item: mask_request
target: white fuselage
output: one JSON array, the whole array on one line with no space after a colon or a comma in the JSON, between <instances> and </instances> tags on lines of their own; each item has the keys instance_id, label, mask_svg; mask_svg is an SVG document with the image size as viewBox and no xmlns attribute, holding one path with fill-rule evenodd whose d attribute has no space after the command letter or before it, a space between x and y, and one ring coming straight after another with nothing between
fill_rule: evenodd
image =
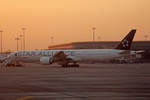
<instances>
[{"instance_id":1,"label":"white fuselage","mask_svg":"<svg viewBox=\"0 0 150 100\"><path fill-rule=\"evenodd\" d=\"M17 58L18 56L20 60L25 60L30 62L39 61L40 57L46 56L53 57L54 54L55 56L55 53L62 51L67 55L72 58L72 57L76 59L76 61L80 61L78 62L83 61L105 61L121 57L125 56L124 55L120 53L125 52L125 50L109 49L79 49L77 50L41 50L25 51L18 51L14 53L10 54L12 55L17 54ZM131 50L129 54L133 54L134 52L132 51Z\"/></svg>"}]
</instances>

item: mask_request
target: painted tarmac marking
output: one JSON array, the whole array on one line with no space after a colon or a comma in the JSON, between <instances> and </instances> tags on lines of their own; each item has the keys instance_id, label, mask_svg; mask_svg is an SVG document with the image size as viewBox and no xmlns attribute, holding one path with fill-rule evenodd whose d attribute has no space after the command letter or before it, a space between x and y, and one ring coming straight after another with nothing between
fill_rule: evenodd
<instances>
[{"instance_id":1,"label":"painted tarmac marking","mask_svg":"<svg viewBox=\"0 0 150 100\"><path fill-rule=\"evenodd\" d=\"M15 100L25 100L32 99L34 97L32 96L24 96L26 97L22 97Z\"/></svg>"}]
</instances>

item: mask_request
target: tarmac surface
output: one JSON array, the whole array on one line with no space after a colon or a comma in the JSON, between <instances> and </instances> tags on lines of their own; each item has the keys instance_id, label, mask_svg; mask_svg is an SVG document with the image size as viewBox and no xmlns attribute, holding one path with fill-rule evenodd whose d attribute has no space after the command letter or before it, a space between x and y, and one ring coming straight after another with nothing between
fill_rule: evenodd
<instances>
[{"instance_id":1,"label":"tarmac surface","mask_svg":"<svg viewBox=\"0 0 150 100\"><path fill-rule=\"evenodd\" d=\"M140 64L83 64L78 68L63 68L57 65L44 65L28 63L23 67L10 67L6 69L0 69L0 100L150 100L150 63Z\"/></svg>"}]
</instances>

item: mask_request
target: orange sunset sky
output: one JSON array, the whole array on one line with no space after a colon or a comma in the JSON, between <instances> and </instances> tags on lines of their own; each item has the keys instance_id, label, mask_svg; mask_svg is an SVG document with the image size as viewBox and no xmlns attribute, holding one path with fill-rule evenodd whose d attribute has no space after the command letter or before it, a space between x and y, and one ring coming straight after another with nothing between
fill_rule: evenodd
<instances>
[{"instance_id":1,"label":"orange sunset sky","mask_svg":"<svg viewBox=\"0 0 150 100\"><path fill-rule=\"evenodd\" d=\"M134 40L145 40L144 35L150 35L150 0L0 0L0 30L3 30L3 44L4 50L12 49L10 50L16 50L16 43L15 38L17 35L22 33L21 27L27 27L26 34L26 49L32 50L33 49L43 49L48 47L48 45L52 45L50 37L53 36L54 38L54 44L67 43L71 42L86 41L92 41L92 27L96 27L96 38L98 42L97 36L100 36L102 41L118 41L122 39L129 31L129 30L133 28L137 29L137 33ZM147 38L150 39L150 37Z\"/></svg>"}]
</instances>

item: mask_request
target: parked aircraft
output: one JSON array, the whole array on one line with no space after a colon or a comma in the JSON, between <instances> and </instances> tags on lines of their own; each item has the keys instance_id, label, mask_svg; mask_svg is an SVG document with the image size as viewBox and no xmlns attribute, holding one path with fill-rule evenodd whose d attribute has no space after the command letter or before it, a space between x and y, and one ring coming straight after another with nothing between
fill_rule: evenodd
<instances>
[{"instance_id":1,"label":"parked aircraft","mask_svg":"<svg viewBox=\"0 0 150 100\"><path fill-rule=\"evenodd\" d=\"M118 44L116 48L112 49L86 49L68 50L42 50L24 51L19 51L11 53L3 63L6 67L9 64L13 62L23 61L24 62L34 62L38 61L42 64L51 64L56 63L64 67L66 67L70 65L71 63L71 66L79 66L78 62L86 61L97 61L99 62L107 60L112 60L114 59L123 57L133 55L137 53L136 51L131 51L130 49L132 42L133 39L136 32L136 30L134 29L130 31L122 41Z\"/></svg>"}]
</instances>

